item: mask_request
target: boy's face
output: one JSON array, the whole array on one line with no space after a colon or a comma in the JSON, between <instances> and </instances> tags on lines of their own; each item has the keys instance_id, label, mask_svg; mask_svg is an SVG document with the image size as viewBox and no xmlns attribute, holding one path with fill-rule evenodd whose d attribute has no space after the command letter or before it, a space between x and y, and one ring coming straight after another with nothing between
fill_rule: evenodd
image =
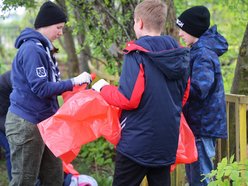
<instances>
[{"instance_id":1,"label":"boy's face","mask_svg":"<svg viewBox=\"0 0 248 186\"><path fill-rule=\"evenodd\" d=\"M46 37L52 42L57 39L63 35L63 30L65 23L57 23L59 24L55 24L50 26L44 27L44 30L43 35L44 33Z\"/></svg>"},{"instance_id":2,"label":"boy's face","mask_svg":"<svg viewBox=\"0 0 248 186\"><path fill-rule=\"evenodd\" d=\"M192 36L186 32L181 29L179 29L179 37L182 38L186 45L187 46L189 47L193 44L198 41L198 38L197 38L193 36Z\"/></svg>"}]
</instances>

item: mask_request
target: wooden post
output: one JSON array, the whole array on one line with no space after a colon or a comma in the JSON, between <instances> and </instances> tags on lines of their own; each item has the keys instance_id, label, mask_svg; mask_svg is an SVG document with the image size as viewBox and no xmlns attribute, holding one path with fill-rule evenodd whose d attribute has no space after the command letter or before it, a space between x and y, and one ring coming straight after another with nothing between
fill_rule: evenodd
<instances>
[{"instance_id":1,"label":"wooden post","mask_svg":"<svg viewBox=\"0 0 248 186\"><path fill-rule=\"evenodd\" d=\"M239 139L240 143L240 162L243 164L245 164L246 156L247 139L246 128L246 104L240 104L239 107L240 129L240 141Z\"/></svg>"}]
</instances>

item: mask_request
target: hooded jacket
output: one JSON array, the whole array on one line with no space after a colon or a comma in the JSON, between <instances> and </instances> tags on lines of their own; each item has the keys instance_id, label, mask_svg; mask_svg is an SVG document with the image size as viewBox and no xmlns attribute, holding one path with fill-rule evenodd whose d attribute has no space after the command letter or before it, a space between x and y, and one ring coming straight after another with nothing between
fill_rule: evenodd
<instances>
[{"instance_id":1,"label":"hooded jacket","mask_svg":"<svg viewBox=\"0 0 248 186\"><path fill-rule=\"evenodd\" d=\"M184 92L186 87L189 74L189 51L185 48L180 48L175 40L168 36L144 36L132 43L128 43L126 47L123 66L118 88L110 85L104 86L101 91L101 94L109 104L116 106L122 109L120 121L122 129L121 138L117 146L117 151L125 156L142 165L155 167L173 164L175 160L178 143L180 116L182 108L182 103Z\"/></svg>"},{"instance_id":2,"label":"hooded jacket","mask_svg":"<svg viewBox=\"0 0 248 186\"><path fill-rule=\"evenodd\" d=\"M21 32L20 36L16 39L15 46L18 50L19 49L13 61L12 68L11 79L13 86L13 90L10 96L11 103L10 108L11 112L34 124L36 124L49 117L55 113L59 107L57 99L57 95L59 95L65 91L72 90L73 86L71 80L55 82L58 81L55 77L59 77L59 72L55 70L55 58L51 55L50 50L50 44L48 40L40 33L30 28L27 28Z\"/></svg>"},{"instance_id":3,"label":"hooded jacket","mask_svg":"<svg viewBox=\"0 0 248 186\"><path fill-rule=\"evenodd\" d=\"M202 137L225 138L227 137L226 114L226 107L224 87L222 78L221 69L220 63L218 57L225 53L228 48L228 44L225 38L217 32L217 28L218 27L214 26L209 29L201 36L197 42L192 45L190 52L190 64L191 74L190 72L191 81L190 92L188 100L183 110L186 119L191 129L196 137Z\"/></svg>"},{"instance_id":4,"label":"hooded jacket","mask_svg":"<svg viewBox=\"0 0 248 186\"><path fill-rule=\"evenodd\" d=\"M9 97L12 90L12 87L10 79L10 71L8 71L3 74L0 75L0 130L3 132L5 132L5 127L4 127L6 116L10 103Z\"/></svg>"}]
</instances>

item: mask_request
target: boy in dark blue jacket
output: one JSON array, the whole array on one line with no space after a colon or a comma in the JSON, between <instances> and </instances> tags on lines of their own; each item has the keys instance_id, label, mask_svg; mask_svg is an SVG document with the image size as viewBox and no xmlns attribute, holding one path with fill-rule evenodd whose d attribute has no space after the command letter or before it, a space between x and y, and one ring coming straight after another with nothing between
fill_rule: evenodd
<instances>
[{"instance_id":1,"label":"boy in dark blue jacket","mask_svg":"<svg viewBox=\"0 0 248 186\"><path fill-rule=\"evenodd\" d=\"M175 162L178 141L180 118L183 97L189 75L189 49L179 47L178 43L171 36L161 36L166 19L167 11L167 6L159 0L145 0L136 6L134 14L134 30L136 34L137 40L128 43L124 51L125 53L121 76L118 87L110 85L103 80L100 80L93 85L93 89L98 90L108 103L122 109L122 113L120 119L122 129L121 138L116 148L117 153L113 186L139 186L144 177L147 176L149 186L170 186L170 165Z\"/></svg>"},{"instance_id":2,"label":"boy in dark blue jacket","mask_svg":"<svg viewBox=\"0 0 248 186\"><path fill-rule=\"evenodd\" d=\"M40 185L59 186L63 185L63 176L62 163L60 159L55 157L45 145L38 130L37 124L43 120L53 115L59 108L57 96L68 90L72 90L74 85L91 82L91 75L85 72L72 79L61 81L59 76L60 74L57 67L57 63L53 55L54 48L52 42L62 36L64 26L67 20L65 14L57 5L50 1L46 1L41 7L35 21L35 29L28 28L24 29L16 40L15 47L19 49L13 61L11 75L11 81L13 86L13 90L10 96L10 105L5 124L7 137L10 145L12 169L12 179L9 185L24 185L22 186L34 185L39 177Z\"/></svg>"},{"instance_id":3,"label":"boy in dark blue jacket","mask_svg":"<svg viewBox=\"0 0 248 186\"><path fill-rule=\"evenodd\" d=\"M195 136L198 153L198 161L189 165L186 165L186 171L189 183L192 186L208 185L209 181L207 178L202 182L200 181L204 178L203 174L209 174L213 168L213 164L212 160L215 155L215 142L216 138L226 138L227 136L225 95L220 65L218 57L225 53L228 48L227 40L217 32L217 26L210 27L210 14L208 9L203 6L195 6L183 12L178 18L176 22L178 27L180 28L179 35L190 49L190 72L191 84L189 97L185 106L184 107L183 112L188 123Z\"/></svg>"}]
</instances>

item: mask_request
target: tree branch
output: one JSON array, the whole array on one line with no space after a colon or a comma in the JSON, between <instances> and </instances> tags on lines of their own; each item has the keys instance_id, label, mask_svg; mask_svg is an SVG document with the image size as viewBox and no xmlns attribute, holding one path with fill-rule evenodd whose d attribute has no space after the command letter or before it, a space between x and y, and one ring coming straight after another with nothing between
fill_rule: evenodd
<instances>
[{"instance_id":1,"label":"tree branch","mask_svg":"<svg viewBox=\"0 0 248 186\"><path fill-rule=\"evenodd\" d=\"M124 31L128 39L128 40L132 40L131 39L127 31L123 25L115 18L116 17L112 15L108 10L109 9L106 9L104 5L98 0L95 1L103 8L103 9L113 20L119 24Z\"/></svg>"}]
</instances>

